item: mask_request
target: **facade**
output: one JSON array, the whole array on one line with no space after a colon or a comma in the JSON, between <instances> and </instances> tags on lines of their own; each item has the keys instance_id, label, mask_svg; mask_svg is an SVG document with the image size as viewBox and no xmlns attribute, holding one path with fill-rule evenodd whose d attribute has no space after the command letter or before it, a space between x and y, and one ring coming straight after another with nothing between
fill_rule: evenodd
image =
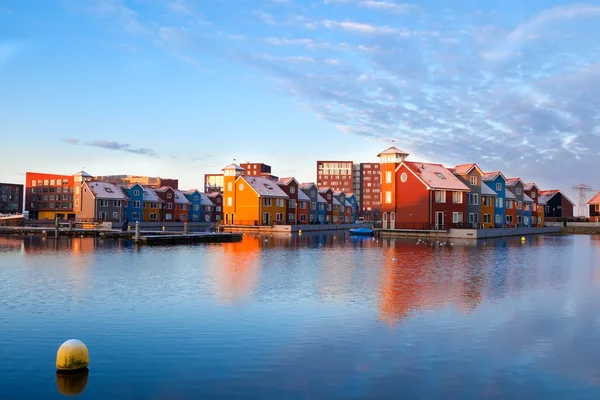
<instances>
[{"instance_id":1,"label":"facade","mask_svg":"<svg viewBox=\"0 0 600 400\"><path fill-rule=\"evenodd\" d=\"M299 183L292 177L288 177L286 178L282 178L277 181L277 185L285 192L288 197L287 203L286 218L287 223L291 225L297 224L299 222L298 215L298 204Z\"/></svg>"},{"instance_id":2,"label":"facade","mask_svg":"<svg viewBox=\"0 0 600 400\"><path fill-rule=\"evenodd\" d=\"M538 210L539 206L538 201L538 195L539 189L535 183L525 183L525 189L524 187L525 195L531 199L533 203L531 206L531 226L535 227L539 226L538 215Z\"/></svg>"},{"instance_id":3,"label":"facade","mask_svg":"<svg viewBox=\"0 0 600 400\"><path fill-rule=\"evenodd\" d=\"M75 195L74 210L77 220L84 221L121 222L125 215L125 204L128 198L120 187L111 183L96 181L83 181L81 186L77 186Z\"/></svg>"},{"instance_id":4,"label":"facade","mask_svg":"<svg viewBox=\"0 0 600 400\"><path fill-rule=\"evenodd\" d=\"M309 224L310 218L310 214L311 200L302 190L298 189L297 210L297 220L299 224Z\"/></svg>"},{"instance_id":5,"label":"facade","mask_svg":"<svg viewBox=\"0 0 600 400\"><path fill-rule=\"evenodd\" d=\"M154 190L156 194L161 201L162 207L159 211L159 222L175 222L175 213L176 209L175 200L175 191L172 187L165 186Z\"/></svg>"},{"instance_id":6,"label":"facade","mask_svg":"<svg viewBox=\"0 0 600 400\"><path fill-rule=\"evenodd\" d=\"M351 208L350 216L351 220L352 223L356 222L358 218L358 202L356 196L353 194L347 194L346 196L346 200Z\"/></svg>"},{"instance_id":7,"label":"facade","mask_svg":"<svg viewBox=\"0 0 600 400\"><path fill-rule=\"evenodd\" d=\"M569 218L573 217L574 205L560 190L545 190L543 191L539 191L539 202L544 204L544 217L546 221L549 218Z\"/></svg>"},{"instance_id":8,"label":"facade","mask_svg":"<svg viewBox=\"0 0 600 400\"><path fill-rule=\"evenodd\" d=\"M267 165L263 163L254 163L247 162L239 164L244 170L244 175L253 176L259 176L276 182L280 179L278 177L271 174L271 166Z\"/></svg>"},{"instance_id":9,"label":"facade","mask_svg":"<svg viewBox=\"0 0 600 400\"><path fill-rule=\"evenodd\" d=\"M224 180L223 174L204 174L204 191L207 195L214 192L218 192L222 193L223 189L223 178Z\"/></svg>"},{"instance_id":10,"label":"facade","mask_svg":"<svg viewBox=\"0 0 600 400\"><path fill-rule=\"evenodd\" d=\"M505 207L506 191L506 179L501 172L490 172L484 174L482 178L483 182L496 193L494 211L494 227L503 227L506 222L506 211Z\"/></svg>"},{"instance_id":11,"label":"facade","mask_svg":"<svg viewBox=\"0 0 600 400\"><path fill-rule=\"evenodd\" d=\"M155 177L144 176L128 175L109 175L105 176L95 176L93 180L107 182L120 186L130 185L136 183L138 183L144 187L157 188L165 186L169 186L175 189L179 188L178 187L178 179L174 179Z\"/></svg>"},{"instance_id":12,"label":"facade","mask_svg":"<svg viewBox=\"0 0 600 400\"><path fill-rule=\"evenodd\" d=\"M189 202L188 221L195 222L206 222L202 214L202 193L198 189L193 189L183 193ZM210 202L207 198L206 201Z\"/></svg>"},{"instance_id":13,"label":"facade","mask_svg":"<svg viewBox=\"0 0 600 400\"><path fill-rule=\"evenodd\" d=\"M308 183L302 183L300 186L300 190L308 197L310 202L309 206L309 210L308 223L311 224L318 222L318 204L319 192L317 187L314 183L310 182Z\"/></svg>"},{"instance_id":14,"label":"facade","mask_svg":"<svg viewBox=\"0 0 600 400\"><path fill-rule=\"evenodd\" d=\"M483 181L480 185L481 189L481 226L485 229L494 228L495 203L497 198L498 194L493 190L485 183Z\"/></svg>"},{"instance_id":15,"label":"facade","mask_svg":"<svg viewBox=\"0 0 600 400\"><path fill-rule=\"evenodd\" d=\"M356 196L359 216L369 221L379 220L380 214L381 180L380 167L380 163L360 163L358 166L359 175L358 184L355 176L353 194Z\"/></svg>"},{"instance_id":16,"label":"facade","mask_svg":"<svg viewBox=\"0 0 600 400\"><path fill-rule=\"evenodd\" d=\"M187 198L184 192L178 190L174 190L174 214L175 222L189 222L188 216L189 210L191 203Z\"/></svg>"},{"instance_id":17,"label":"facade","mask_svg":"<svg viewBox=\"0 0 600 400\"><path fill-rule=\"evenodd\" d=\"M23 201L24 189L23 185L17 184L4 183L0 183L0 214L23 214Z\"/></svg>"},{"instance_id":18,"label":"facade","mask_svg":"<svg viewBox=\"0 0 600 400\"><path fill-rule=\"evenodd\" d=\"M504 226L511 228L515 227L517 224L517 213L516 204L517 198L512 192L505 188L505 219Z\"/></svg>"},{"instance_id":19,"label":"facade","mask_svg":"<svg viewBox=\"0 0 600 400\"><path fill-rule=\"evenodd\" d=\"M160 198L156 192L156 189L152 188L143 188L143 210L142 210L144 222L156 222L161 221L161 216L162 212L163 202Z\"/></svg>"},{"instance_id":20,"label":"facade","mask_svg":"<svg viewBox=\"0 0 600 400\"><path fill-rule=\"evenodd\" d=\"M329 187L336 191L353 192L353 161L317 161L317 187L322 188Z\"/></svg>"},{"instance_id":21,"label":"facade","mask_svg":"<svg viewBox=\"0 0 600 400\"><path fill-rule=\"evenodd\" d=\"M594 197L588 201L589 213L590 221L595 222L600 222L600 192L598 192Z\"/></svg>"},{"instance_id":22,"label":"facade","mask_svg":"<svg viewBox=\"0 0 600 400\"><path fill-rule=\"evenodd\" d=\"M441 164L406 161L407 153L395 147L390 147L378 155L381 161L382 207L382 228L387 229L409 228L441 229L464 226L466 210L465 195L471 190L464 184L451 172Z\"/></svg>"},{"instance_id":23,"label":"facade","mask_svg":"<svg viewBox=\"0 0 600 400\"><path fill-rule=\"evenodd\" d=\"M134 183L127 185L121 187L128 199L125 203L124 210L125 217L128 221L133 222L144 222L143 207L143 194L144 188L138 183Z\"/></svg>"},{"instance_id":24,"label":"facade","mask_svg":"<svg viewBox=\"0 0 600 400\"><path fill-rule=\"evenodd\" d=\"M515 226L519 227L528 226L530 225L530 218L531 214L525 210L526 204L524 189L525 186L523 182L520 178L508 178L506 184L506 189L512 193L515 197L515 205L514 203L516 217ZM527 201L530 207L531 200L528 196Z\"/></svg>"},{"instance_id":25,"label":"facade","mask_svg":"<svg viewBox=\"0 0 600 400\"><path fill-rule=\"evenodd\" d=\"M30 172L26 172L25 195L25 209L29 214L29 218L34 219L48 219L53 220L57 217L63 219L70 219L75 218L74 207L74 175L62 175Z\"/></svg>"},{"instance_id":26,"label":"facade","mask_svg":"<svg viewBox=\"0 0 600 400\"><path fill-rule=\"evenodd\" d=\"M479 228L483 222L481 200L482 202L482 193L481 188L482 178L484 174L482 170L474 163L466 164L458 165L450 171L470 189L470 192L466 194L467 220L468 224L473 228Z\"/></svg>"},{"instance_id":27,"label":"facade","mask_svg":"<svg viewBox=\"0 0 600 400\"><path fill-rule=\"evenodd\" d=\"M328 213L327 209L328 207L328 203L326 199L320 194L318 194L317 197L317 224L326 224L327 222Z\"/></svg>"},{"instance_id":28,"label":"facade","mask_svg":"<svg viewBox=\"0 0 600 400\"><path fill-rule=\"evenodd\" d=\"M319 192L322 198L326 200L326 211L325 224L329 224L333 223L333 216L334 210L333 205L333 191L330 187L326 189L320 189Z\"/></svg>"},{"instance_id":29,"label":"facade","mask_svg":"<svg viewBox=\"0 0 600 400\"><path fill-rule=\"evenodd\" d=\"M221 192L213 192L207 195L210 200L214 206L211 222L216 223L221 223L223 220L223 196Z\"/></svg>"}]
</instances>

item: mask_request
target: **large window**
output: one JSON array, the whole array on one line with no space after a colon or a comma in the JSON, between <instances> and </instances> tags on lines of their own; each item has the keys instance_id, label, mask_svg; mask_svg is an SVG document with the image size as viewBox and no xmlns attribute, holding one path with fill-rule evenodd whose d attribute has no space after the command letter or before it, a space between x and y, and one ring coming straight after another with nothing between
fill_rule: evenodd
<instances>
[{"instance_id":1,"label":"large window","mask_svg":"<svg viewBox=\"0 0 600 400\"><path fill-rule=\"evenodd\" d=\"M453 203L454 203L458 204L463 203L463 193L461 192L453 192Z\"/></svg>"},{"instance_id":2,"label":"large window","mask_svg":"<svg viewBox=\"0 0 600 400\"><path fill-rule=\"evenodd\" d=\"M478 199L478 194L474 193L469 193L468 196L469 205L477 205L479 204Z\"/></svg>"},{"instance_id":3,"label":"large window","mask_svg":"<svg viewBox=\"0 0 600 400\"><path fill-rule=\"evenodd\" d=\"M390 204L391 202L392 204L392 192L390 191L386 191L386 203Z\"/></svg>"},{"instance_id":4,"label":"large window","mask_svg":"<svg viewBox=\"0 0 600 400\"><path fill-rule=\"evenodd\" d=\"M462 223L463 221L463 213L461 212L453 212L453 223Z\"/></svg>"},{"instance_id":5,"label":"large window","mask_svg":"<svg viewBox=\"0 0 600 400\"><path fill-rule=\"evenodd\" d=\"M445 203L446 201L446 192L444 191L435 191L435 202L438 203Z\"/></svg>"},{"instance_id":6,"label":"large window","mask_svg":"<svg viewBox=\"0 0 600 400\"><path fill-rule=\"evenodd\" d=\"M390 171L386 171L386 183L392 183L392 172Z\"/></svg>"},{"instance_id":7,"label":"large window","mask_svg":"<svg viewBox=\"0 0 600 400\"><path fill-rule=\"evenodd\" d=\"M491 224L492 222L491 214L484 214L484 223L487 224Z\"/></svg>"}]
</instances>

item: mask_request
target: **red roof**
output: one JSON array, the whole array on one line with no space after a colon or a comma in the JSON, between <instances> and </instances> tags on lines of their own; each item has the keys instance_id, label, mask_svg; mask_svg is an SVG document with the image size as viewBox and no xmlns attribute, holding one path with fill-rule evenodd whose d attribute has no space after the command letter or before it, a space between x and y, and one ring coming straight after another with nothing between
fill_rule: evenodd
<instances>
[{"instance_id":1,"label":"red roof","mask_svg":"<svg viewBox=\"0 0 600 400\"><path fill-rule=\"evenodd\" d=\"M475 163L471 163L469 164L465 164L457 165L453 170L454 173L461 174L468 174L473 168L477 168L478 169L483 173Z\"/></svg>"},{"instance_id":2,"label":"red roof","mask_svg":"<svg viewBox=\"0 0 600 400\"><path fill-rule=\"evenodd\" d=\"M591 205L600 204L600 192L599 192L587 202Z\"/></svg>"},{"instance_id":3,"label":"red roof","mask_svg":"<svg viewBox=\"0 0 600 400\"><path fill-rule=\"evenodd\" d=\"M408 167L424 184L433 189L437 189L463 191L469 191L471 190L447 169L447 168L440 164L425 163L419 162L408 162L406 161L402 163Z\"/></svg>"}]
</instances>

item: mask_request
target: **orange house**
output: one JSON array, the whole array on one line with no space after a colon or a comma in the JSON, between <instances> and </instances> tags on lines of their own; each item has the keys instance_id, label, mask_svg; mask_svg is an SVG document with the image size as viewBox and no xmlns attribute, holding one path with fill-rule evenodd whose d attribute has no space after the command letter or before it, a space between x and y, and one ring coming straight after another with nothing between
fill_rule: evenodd
<instances>
[{"instance_id":1,"label":"orange house","mask_svg":"<svg viewBox=\"0 0 600 400\"><path fill-rule=\"evenodd\" d=\"M494 228L494 216L495 198L497 197L497 193L484 183L481 183L481 222L484 229Z\"/></svg>"},{"instance_id":2,"label":"orange house","mask_svg":"<svg viewBox=\"0 0 600 400\"><path fill-rule=\"evenodd\" d=\"M189 211L191 203L187 198L184 193L178 190L174 189L174 216L175 222L189 222Z\"/></svg>"},{"instance_id":3,"label":"orange house","mask_svg":"<svg viewBox=\"0 0 600 400\"><path fill-rule=\"evenodd\" d=\"M516 197L513 193L508 190L505 190L505 225L508 227L515 227L517 223L517 210Z\"/></svg>"},{"instance_id":4,"label":"orange house","mask_svg":"<svg viewBox=\"0 0 600 400\"><path fill-rule=\"evenodd\" d=\"M299 224L309 224L309 211L311 203L310 199L302 190L298 190L297 212L298 216L297 215L297 220Z\"/></svg>"},{"instance_id":5,"label":"orange house","mask_svg":"<svg viewBox=\"0 0 600 400\"><path fill-rule=\"evenodd\" d=\"M144 187L143 192L143 204L142 208L143 220L145 222L155 222L160 221L160 215L162 208L163 202L158 196L153 188Z\"/></svg>"},{"instance_id":6,"label":"orange house","mask_svg":"<svg viewBox=\"0 0 600 400\"><path fill-rule=\"evenodd\" d=\"M275 224L286 224L285 216L287 208L288 195L272 180L256 176L243 176L244 169L234 163L223 169L224 175L223 212L225 225L257 225L269 226Z\"/></svg>"}]
</instances>

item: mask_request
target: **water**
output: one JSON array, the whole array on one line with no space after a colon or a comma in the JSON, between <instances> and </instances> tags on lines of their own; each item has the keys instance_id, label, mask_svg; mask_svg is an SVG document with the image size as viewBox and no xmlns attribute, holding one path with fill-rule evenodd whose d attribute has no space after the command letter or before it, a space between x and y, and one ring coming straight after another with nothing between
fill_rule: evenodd
<instances>
[{"instance_id":1,"label":"water","mask_svg":"<svg viewBox=\"0 0 600 400\"><path fill-rule=\"evenodd\" d=\"M416 240L353 238L339 233L288 237L246 235L242 243L138 248L125 241L102 241L91 239L0 238L0 399L63 398L59 390L77 392L85 386L80 398L194 399L204 397L251 398L519 398L598 398L600 391L600 239L594 236L544 236L521 243L518 238L474 243L416 244ZM68 338L78 338L88 345L91 361L88 379L56 377L54 364L57 348Z\"/></svg>"}]
</instances>

